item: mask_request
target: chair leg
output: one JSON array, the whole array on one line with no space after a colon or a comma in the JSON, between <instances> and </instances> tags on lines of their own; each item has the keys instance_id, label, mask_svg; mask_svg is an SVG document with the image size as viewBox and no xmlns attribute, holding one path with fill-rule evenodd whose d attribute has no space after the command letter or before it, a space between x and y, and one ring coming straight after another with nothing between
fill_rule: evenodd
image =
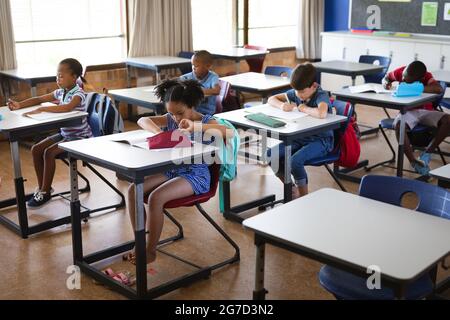
<instances>
[{"instance_id":1,"label":"chair leg","mask_svg":"<svg viewBox=\"0 0 450 320\"><path fill-rule=\"evenodd\" d=\"M184 238L184 233L182 225L166 210L164 210L164 213L170 221L172 221L178 229L178 234L175 236L162 240L158 243L158 245L162 245L180 240Z\"/></svg>"},{"instance_id":2,"label":"chair leg","mask_svg":"<svg viewBox=\"0 0 450 320\"><path fill-rule=\"evenodd\" d=\"M382 127L380 125L379 128L392 154L392 158L389 160L381 162L366 168L366 171L369 172L375 168L382 166L385 166L386 164L395 163L396 159L396 152L389 139L386 133Z\"/></svg>"},{"instance_id":3,"label":"chair leg","mask_svg":"<svg viewBox=\"0 0 450 320\"><path fill-rule=\"evenodd\" d=\"M444 166L448 165L447 164L447 162L443 153L441 149L440 148L439 146L437 149L437 150L440 156Z\"/></svg>"},{"instance_id":4,"label":"chair leg","mask_svg":"<svg viewBox=\"0 0 450 320\"><path fill-rule=\"evenodd\" d=\"M199 211L205 218L222 236L235 250L235 255L231 258L227 260L210 267L213 271L229 264L232 264L239 261L240 259L240 250L238 246L228 235L206 212L202 207L201 205L197 204L196 205L196 206Z\"/></svg>"},{"instance_id":5,"label":"chair leg","mask_svg":"<svg viewBox=\"0 0 450 320\"><path fill-rule=\"evenodd\" d=\"M327 170L332 177L339 186L340 187L342 191L347 192L346 188L343 185L339 179L333 171L328 165L324 165Z\"/></svg>"},{"instance_id":6,"label":"chair leg","mask_svg":"<svg viewBox=\"0 0 450 320\"><path fill-rule=\"evenodd\" d=\"M90 164L86 163L86 167L91 171L99 178L111 189L118 195L119 195L121 199L120 203L113 205L95 209L93 210L89 210L91 214L93 213L114 209L120 209L124 207L125 207L126 202L125 201L125 196L100 173L92 166Z\"/></svg>"}]
</instances>

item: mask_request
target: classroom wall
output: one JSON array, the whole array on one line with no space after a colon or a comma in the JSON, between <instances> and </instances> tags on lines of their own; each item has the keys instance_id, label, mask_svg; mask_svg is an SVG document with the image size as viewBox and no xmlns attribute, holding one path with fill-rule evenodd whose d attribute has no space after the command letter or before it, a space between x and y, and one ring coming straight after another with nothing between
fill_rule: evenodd
<instances>
[{"instance_id":1,"label":"classroom wall","mask_svg":"<svg viewBox=\"0 0 450 320\"><path fill-rule=\"evenodd\" d=\"M348 30L349 18L349 14L350 0L325 0L325 31L335 31Z\"/></svg>"}]
</instances>

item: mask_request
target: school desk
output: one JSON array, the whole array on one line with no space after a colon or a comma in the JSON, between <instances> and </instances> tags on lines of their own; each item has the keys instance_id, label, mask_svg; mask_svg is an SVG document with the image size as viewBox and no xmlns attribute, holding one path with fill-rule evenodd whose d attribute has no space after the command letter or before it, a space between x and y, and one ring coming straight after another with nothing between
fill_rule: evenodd
<instances>
[{"instance_id":1,"label":"school desk","mask_svg":"<svg viewBox=\"0 0 450 320\"><path fill-rule=\"evenodd\" d=\"M25 239L31 235L63 225L70 224L70 215L56 220L44 222L33 226L29 226L26 203L33 195L26 195L24 188L24 179L22 174L19 150L19 142L27 138L32 137L38 133L58 129L62 127L68 127L77 126L82 123L82 119L86 117L88 113L80 113L68 115L61 114L62 117L39 121L18 114L32 110L33 108L22 109L18 112L12 112L6 107L0 107L0 114L4 118L0 123L0 133L5 134L9 141L10 145L14 175L15 191L16 198L12 199L4 200L0 202L0 209L17 206L19 224L18 224L4 216L0 215L0 223Z\"/></svg>"},{"instance_id":2,"label":"school desk","mask_svg":"<svg viewBox=\"0 0 450 320\"><path fill-rule=\"evenodd\" d=\"M37 84L42 83L56 82L56 67L52 66L39 65L34 67L21 68L10 70L0 70L0 77L3 88L5 92L6 99L10 98L10 92L8 82L10 80L14 80L28 83L31 87L31 96L36 98L37 94Z\"/></svg>"},{"instance_id":3,"label":"school desk","mask_svg":"<svg viewBox=\"0 0 450 320\"><path fill-rule=\"evenodd\" d=\"M439 186L443 188L450 188L450 165L447 165L440 168L431 171L430 174L433 177L437 178Z\"/></svg>"},{"instance_id":4,"label":"school desk","mask_svg":"<svg viewBox=\"0 0 450 320\"><path fill-rule=\"evenodd\" d=\"M127 144L112 141L123 139L140 131L135 131L86 140L82 140L60 144L60 148L68 152L70 165L71 187L72 192L71 197L72 232L74 264L80 267L82 271L99 282L106 285L131 299L155 298L192 283L210 276L212 268L194 266L196 271L160 286L148 290L147 283L146 240L143 185L145 177L159 173L163 173L180 166L187 162L201 161L204 157L208 158L218 149L213 146L197 145L191 148L169 149L162 151L152 151L131 146ZM135 234L135 241L120 245L85 256L83 252L80 207L80 202L78 198L78 182L76 178L77 168L77 159L115 172L130 182L136 184L135 205L135 219L136 223ZM103 260L131 251L135 246L136 252L136 290L121 284L110 278L92 265Z\"/></svg>"},{"instance_id":5,"label":"school desk","mask_svg":"<svg viewBox=\"0 0 450 320\"><path fill-rule=\"evenodd\" d=\"M126 63L128 70L127 77L128 75L128 87L131 87L130 72L130 68L133 67L139 69L145 69L154 71L156 74L156 82L158 85L161 81L161 71L169 69L173 69L181 67L186 67L191 66L191 61L192 60L178 57L164 56L149 56L147 57L135 57L126 59Z\"/></svg>"},{"instance_id":6,"label":"school desk","mask_svg":"<svg viewBox=\"0 0 450 320\"><path fill-rule=\"evenodd\" d=\"M132 105L138 106L153 110L157 114L161 114L164 109L164 104L155 96L154 92L155 86L149 86L145 87L141 87L125 89L115 90L110 90L108 93L114 100L117 107L121 101L128 104L128 119L132 119Z\"/></svg>"},{"instance_id":7,"label":"school desk","mask_svg":"<svg viewBox=\"0 0 450 320\"><path fill-rule=\"evenodd\" d=\"M429 94L425 93L418 97L395 97L390 94L362 93L351 93L349 89L345 88L333 93L338 100L347 101L354 105L359 104L382 108L399 110L402 115L404 115L407 111L423 105L429 102L433 102L440 97L435 94ZM405 130L406 124L404 116L402 116L401 123L401 130L398 149L397 174L398 178L403 176L404 158L404 152ZM346 170L344 174L341 172L336 172L339 177L352 181L356 179L346 174L352 171ZM359 169L368 166L368 161L360 163L355 169Z\"/></svg>"},{"instance_id":8,"label":"school desk","mask_svg":"<svg viewBox=\"0 0 450 320\"><path fill-rule=\"evenodd\" d=\"M236 73L239 74L240 72L240 62L249 58L255 58L266 57L269 52L265 51L250 49L235 47L228 47L230 48L215 49L209 50L215 59L219 59L232 60L236 63Z\"/></svg>"},{"instance_id":9,"label":"school desk","mask_svg":"<svg viewBox=\"0 0 450 320\"><path fill-rule=\"evenodd\" d=\"M331 189L323 189L300 199L244 221L244 227L255 233L256 255L256 278L253 299L264 300L267 292L264 287L265 259L265 245L269 244L351 273L368 278L374 272L366 273L369 268L375 266L381 270L381 284L393 289L399 299L404 298L406 287L412 282L429 272L450 253L450 221L418 212ZM279 270L267 270L271 272L279 272Z\"/></svg>"},{"instance_id":10,"label":"school desk","mask_svg":"<svg viewBox=\"0 0 450 320\"><path fill-rule=\"evenodd\" d=\"M289 203L292 199L291 157L292 155L292 144L294 140L337 129L347 120L346 117L330 115L325 119L318 119L308 116L295 121L287 121L287 126L280 128L272 128L249 120L244 117L248 114L246 110L238 110L216 115L217 117L228 121L238 128L256 131L262 138L262 150L267 150L267 137L274 139L281 140L285 145L284 172L285 172L284 191L283 203ZM239 215L251 209L276 204L276 196L272 195L244 204L232 208L230 204L230 183L224 182L223 186L224 188L225 211L224 216L227 219L242 223L243 218ZM258 108L264 108L264 106L252 107L252 112L258 112Z\"/></svg>"},{"instance_id":11,"label":"school desk","mask_svg":"<svg viewBox=\"0 0 450 320\"><path fill-rule=\"evenodd\" d=\"M229 82L232 88L238 91L258 94L263 97L263 103L267 103L267 98L275 92L282 90L286 90L290 89L290 79L286 77L275 76L252 72L243 73L221 78L221 80Z\"/></svg>"}]
</instances>

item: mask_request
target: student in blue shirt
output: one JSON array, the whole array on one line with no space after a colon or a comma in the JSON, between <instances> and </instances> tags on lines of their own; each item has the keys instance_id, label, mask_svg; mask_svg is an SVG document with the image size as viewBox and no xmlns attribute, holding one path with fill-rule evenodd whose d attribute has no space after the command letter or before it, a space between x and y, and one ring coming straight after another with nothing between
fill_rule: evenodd
<instances>
[{"instance_id":1,"label":"student in blue shirt","mask_svg":"<svg viewBox=\"0 0 450 320\"><path fill-rule=\"evenodd\" d=\"M332 109L328 93L323 90L316 81L316 68L311 64L304 64L298 66L293 72L291 79L291 86L293 89L284 94L279 94L269 99L269 105L287 112L290 112L297 108L301 112L305 113L315 118L324 119L330 114L332 114ZM309 160L324 156L333 150L334 146L334 136L333 131L328 131L323 133L292 141L292 173L295 184L293 188L293 199L299 198L308 194L308 177L304 165ZM281 172L276 173L279 179L284 182L284 165L281 163L284 159L284 145L279 146L280 168ZM272 149L271 153L274 153Z\"/></svg>"},{"instance_id":2,"label":"student in blue shirt","mask_svg":"<svg viewBox=\"0 0 450 320\"><path fill-rule=\"evenodd\" d=\"M213 58L211 54L207 51L202 50L195 53L192 58L192 66L193 72L182 76L181 79L184 80L196 80L201 84L205 98L197 109L197 113L198 112L204 115L214 115L216 108L216 98L220 93L221 89L219 83L219 76L211 70L213 63Z\"/></svg>"}]
</instances>

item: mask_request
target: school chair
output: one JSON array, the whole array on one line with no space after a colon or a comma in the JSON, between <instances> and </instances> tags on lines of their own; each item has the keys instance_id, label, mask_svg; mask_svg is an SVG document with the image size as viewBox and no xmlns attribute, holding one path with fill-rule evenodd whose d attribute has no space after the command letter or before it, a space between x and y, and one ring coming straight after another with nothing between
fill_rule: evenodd
<instances>
[{"instance_id":1,"label":"school chair","mask_svg":"<svg viewBox=\"0 0 450 320\"><path fill-rule=\"evenodd\" d=\"M90 93L85 101L89 104L87 109L88 117L88 122L91 128L94 137L100 137L116 133L117 123L121 120L119 112L115 107L111 99L106 95L95 93ZM94 167L88 163L83 162L83 167L86 167L108 186L112 191L120 197L120 202L116 204L92 209L83 207L89 215L99 212L115 209L120 209L125 207L125 196L98 171ZM86 187L80 190L80 193L91 191L90 181L79 172L76 173L86 182ZM59 161L60 160L68 166L70 165L67 159L67 153L65 152L58 156Z\"/></svg>"},{"instance_id":2,"label":"school chair","mask_svg":"<svg viewBox=\"0 0 450 320\"><path fill-rule=\"evenodd\" d=\"M292 68L283 66L267 66L264 72L264 74L268 75L277 76L291 77L293 70ZM257 101L252 101L244 104L244 108L250 108L256 106L261 105L261 103ZM280 90L272 93L272 95L275 95L281 93L283 93L287 90Z\"/></svg>"},{"instance_id":3,"label":"school chair","mask_svg":"<svg viewBox=\"0 0 450 320\"><path fill-rule=\"evenodd\" d=\"M178 57L187 59L191 59L194 54L194 52L186 51L181 51L180 53L179 51ZM179 67L179 69L182 74L183 75L188 74L192 72L192 67L185 66L183 67Z\"/></svg>"},{"instance_id":4,"label":"school chair","mask_svg":"<svg viewBox=\"0 0 450 320\"><path fill-rule=\"evenodd\" d=\"M340 158L340 145L342 137L345 132L350 124L354 113L354 106L350 105L346 102L335 100L333 103L333 107L336 111L337 115L346 116L347 120L340 128L334 131L335 143L335 148L328 154L323 157L313 159L305 163L305 166L309 166L318 167L324 166L329 173L337 184L338 184L342 191L347 192L346 188L343 185L335 173L330 167L330 165L334 165ZM345 114L347 109L347 115Z\"/></svg>"},{"instance_id":5,"label":"school chair","mask_svg":"<svg viewBox=\"0 0 450 320\"><path fill-rule=\"evenodd\" d=\"M413 193L418 197L419 203L418 207L415 211L446 219L450 219L450 192L436 186L414 180L409 180L396 177L380 176L367 176L363 178L360 189L360 196L382 202L397 206L402 206L402 200L405 194L409 193ZM367 287L367 278L357 276L330 266L324 266L319 273L320 284L328 291L334 295L338 300L392 300L396 298L393 290L384 286L379 290L369 290ZM433 293L442 291L442 283L437 285L438 290L435 287L438 264L433 270L408 286L405 295L407 300L413 300L422 299L431 296Z\"/></svg>"},{"instance_id":6,"label":"school chair","mask_svg":"<svg viewBox=\"0 0 450 320\"><path fill-rule=\"evenodd\" d=\"M221 87L220 93L216 98L216 109L215 114L218 114L223 112L224 108L224 102L227 97L228 97L231 86L229 82L221 80L219 80L220 89Z\"/></svg>"},{"instance_id":7,"label":"school chair","mask_svg":"<svg viewBox=\"0 0 450 320\"><path fill-rule=\"evenodd\" d=\"M257 58L250 58L246 59L247 64L249 65L250 69L249 71L252 72L261 73L263 69L263 66L266 58L264 55L263 57ZM267 51L267 48L265 47L253 45L244 45L244 49L249 49L261 51Z\"/></svg>"},{"instance_id":8,"label":"school chair","mask_svg":"<svg viewBox=\"0 0 450 320\"><path fill-rule=\"evenodd\" d=\"M412 130L407 134L414 149L419 150L427 147L432 140L434 135L433 132L434 128L427 127L423 125L418 125ZM385 130L395 131L394 123L394 119L390 118L382 120L379 125L379 129L383 136L389 148L392 155L390 159L383 161L366 168L366 171L369 172L378 167L384 166L385 167L393 167L387 165L395 163L396 159L396 152L392 144L389 139ZM435 110L440 106L446 106L442 104L442 102L446 88L445 82L440 82L441 87L443 88L443 92L434 104ZM443 162L445 166L447 162L441 149L438 146L437 153L441 158L442 162ZM415 173L415 171L404 169L405 172Z\"/></svg>"},{"instance_id":9,"label":"school chair","mask_svg":"<svg viewBox=\"0 0 450 320\"><path fill-rule=\"evenodd\" d=\"M171 201L165 204L164 209L164 213L178 228L178 236L171 238L174 239L179 240L184 238L184 233L183 228L179 222L172 216L168 210L172 209L181 208L195 207L200 213L226 241L234 250L234 255L227 259L206 268L213 270L213 271L229 264L233 264L240 261L240 250L238 246L231 238L211 217L203 208L201 204L208 202L216 195L219 182L221 165L219 164L214 164L209 167L209 169L211 176L211 184L210 191L201 195L195 195ZM159 249L158 251L175 259L188 264L199 269L203 269L194 263L189 262L184 259L174 255L170 254ZM144 206L148 203L149 194L144 197ZM161 244L171 242L166 239L158 243Z\"/></svg>"}]
</instances>

